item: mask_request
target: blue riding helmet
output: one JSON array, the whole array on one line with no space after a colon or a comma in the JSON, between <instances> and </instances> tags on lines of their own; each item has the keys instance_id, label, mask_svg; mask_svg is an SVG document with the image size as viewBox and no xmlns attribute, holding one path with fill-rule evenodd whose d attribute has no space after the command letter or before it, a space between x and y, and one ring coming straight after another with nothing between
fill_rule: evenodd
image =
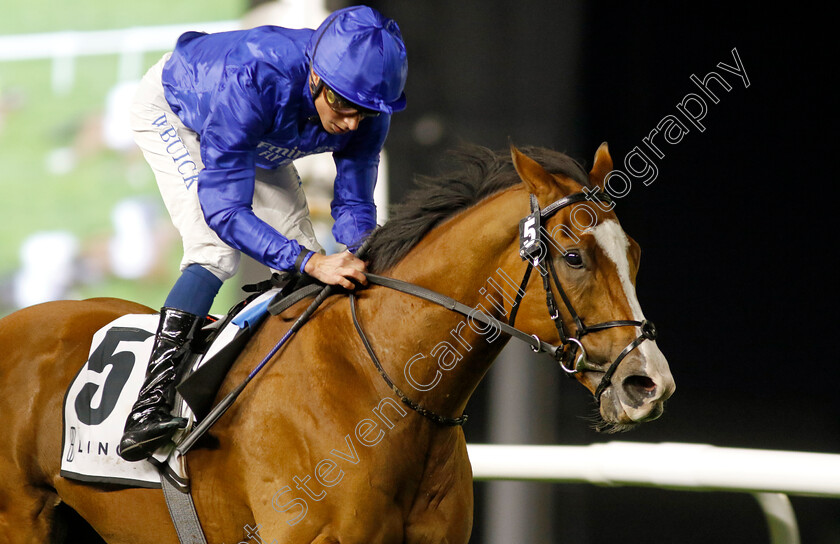
<instances>
[{"instance_id":1,"label":"blue riding helmet","mask_svg":"<svg viewBox=\"0 0 840 544\"><path fill-rule=\"evenodd\" d=\"M406 102L404 91L407 74L407 59L405 46L397 23L368 6L355 6L336 11L329 16L313 34L306 48L306 56L310 61L312 70L331 88L348 101L368 109L388 114L405 109Z\"/></svg>"}]
</instances>

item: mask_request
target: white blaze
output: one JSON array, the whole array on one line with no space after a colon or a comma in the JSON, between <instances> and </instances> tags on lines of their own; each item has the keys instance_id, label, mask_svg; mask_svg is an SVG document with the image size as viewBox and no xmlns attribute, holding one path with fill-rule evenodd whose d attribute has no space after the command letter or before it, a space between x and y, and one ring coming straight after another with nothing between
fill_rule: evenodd
<instances>
[{"instance_id":1,"label":"white blaze","mask_svg":"<svg viewBox=\"0 0 840 544\"><path fill-rule=\"evenodd\" d=\"M604 253L616 266L618 275L625 294L626 299L632 311L632 319L640 322L644 322L644 316L636 295L630 274L630 265L627 256L630 242L623 230L616 221L609 220L591 229L597 243ZM636 374L641 370L643 375L650 377L657 386L656 397L648 400L655 400L664 395L670 396L674 389L673 379L664 356L659 349L654 340L641 342L637 349L644 366L637 367ZM619 392L619 399L625 412L632 420L636 421L646 416L649 412L648 404L638 407L629 406L620 400L622 396ZM637 334L641 332L641 327L635 327Z\"/></svg>"},{"instance_id":2,"label":"white blaze","mask_svg":"<svg viewBox=\"0 0 840 544\"><path fill-rule=\"evenodd\" d=\"M597 243L605 254L611 259L616 266L619 278L627 300L631 308L634 320L643 321L644 317L631 280L629 262L627 256L630 241L620 226L615 220L608 220L590 230L594 236Z\"/></svg>"}]
</instances>

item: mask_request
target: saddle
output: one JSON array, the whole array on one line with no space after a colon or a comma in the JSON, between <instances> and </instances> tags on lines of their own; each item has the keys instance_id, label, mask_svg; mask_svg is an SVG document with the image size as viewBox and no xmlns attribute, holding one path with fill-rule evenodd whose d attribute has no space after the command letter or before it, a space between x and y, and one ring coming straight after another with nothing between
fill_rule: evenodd
<instances>
[{"instance_id":1,"label":"saddle","mask_svg":"<svg viewBox=\"0 0 840 544\"><path fill-rule=\"evenodd\" d=\"M206 362L182 379L176 389L195 415L197 421L203 420L212 407L213 400L229 370L238 355L258 328L266 314L279 315L302 300L317 293L323 285L310 277L296 273L284 272L273 274L269 279L255 284L242 286L243 291L253 293L236 305L221 319L215 320L202 328L191 346L193 353L203 354ZM227 341L215 342L228 328L233 336ZM232 322L237 328L228 327ZM274 293L266 298L266 293ZM262 297L261 302L253 303Z\"/></svg>"},{"instance_id":2,"label":"saddle","mask_svg":"<svg viewBox=\"0 0 840 544\"><path fill-rule=\"evenodd\" d=\"M64 424L61 475L75 480L141 487L159 487L162 472L182 490L189 486L183 456L173 452L174 445L160 448L146 463L128 463L116 455L116 445L119 441L125 421L142 383L159 317L155 314L130 314L121 317L97 331L92 340L89 358L69 385L64 400L63 420ZM252 294L220 318L210 318L191 343L192 355L176 388L183 402L176 402L177 414L190 420L190 426L182 432L182 437L204 419L212 408L217 392L236 358L270 312L279 314L321 288L321 284L290 274L276 274L268 281L244 288Z\"/></svg>"}]
</instances>

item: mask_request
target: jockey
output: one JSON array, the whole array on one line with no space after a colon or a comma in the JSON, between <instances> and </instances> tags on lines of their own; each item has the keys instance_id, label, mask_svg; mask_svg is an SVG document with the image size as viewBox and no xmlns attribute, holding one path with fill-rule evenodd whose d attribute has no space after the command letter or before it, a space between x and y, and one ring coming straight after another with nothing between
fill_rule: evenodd
<instances>
[{"instance_id":1,"label":"jockey","mask_svg":"<svg viewBox=\"0 0 840 544\"><path fill-rule=\"evenodd\" d=\"M352 249L377 225L373 193L382 146L388 133L391 113L405 109L406 50L397 24L369 7L355 6L334 12L316 29L289 29L272 26L213 34L190 32L181 35L175 48L144 76L131 109L131 125L137 142L155 174L164 203L184 242L181 275L165 300L144 384L127 420L118 452L126 461L146 459L188 422L172 415L175 383L195 331L203 322L222 283L236 273L241 251L274 270L297 270L325 283L353 289L353 281L364 283L365 263L348 251L327 256L315 238L306 201L292 160L310 154L332 152L337 171L332 209L334 239Z\"/></svg>"}]
</instances>

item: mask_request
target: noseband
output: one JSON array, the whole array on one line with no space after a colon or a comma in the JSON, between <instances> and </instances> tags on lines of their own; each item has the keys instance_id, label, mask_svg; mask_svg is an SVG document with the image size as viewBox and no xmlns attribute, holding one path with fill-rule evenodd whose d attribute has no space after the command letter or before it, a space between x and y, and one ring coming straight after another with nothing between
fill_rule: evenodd
<instances>
[{"instance_id":1,"label":"noseband","mask_svg":"<svg viewBox=\"0 0 840 544\"><path fill-rule=\"evenodd\" d=\"M576 193L556 201L541 210L535 195L530 195L532 213L520 222L520 255L528 264L512 308L509 323L503 323L451 298L431 290L397 279L366 273L368 282L415 296L434 303L488 325L495 325L503 332L528 344L535 353L548 353L558 361L568 376L587 371L602 371L601 367L593 365L588 361L581 339L587 334L615 327L630 326L641 327L642 333L626 346L605 372L594 394L596 401L600 405L600 395L609 387L612 377L621 361L633 350L646 340L656 340L656 329L651 321L617 320L587 325L575 310L561 284L548 249L548 245L542 238L541 225L564 207L587 200L588 194ZM555 346L547 343L514 327L515 319L533 268L537 268L542 276L549 316L555 325L560 339L560 346ZM448 426L462 425L467 419L466 414L456 418L440 415L423 407L409 398L389 377L370 343L357 316L355 294L350 292L350 304L353 323L368 353L385 382L406 405L436 423ZM552 281L575 325L575 335L568 335L552 290ZM612 202L607 195L597 192L589 194L606 204ZM547 263L548 272L540 267L541 262Z\"/></svg>"},{"instance_id":2,"label":"noseband","mask_svg":"<svg viewBox=\"0 0 840 544\"><path fill-rule=\"evenodd\" d=\"M646 340L655 340L658 333L652 321L618 320L608 321L587 326L574 308L561 283L546 243L542 235L542 225L560 210L572 204L587 200L588 195L581 193L575 193L554 202L545 208L540 209L536 196L530 194L531 214L520 221L520 255L528 265L513 305L509 321L510 326L514 326L516 316L532 271L535 267L540 271L546 296L546 303L549 315L557 330L560 340L560 346L552 346L552 350L542 350L532 346L534 352L547 351L559 362L561 367L569 376L585 371L601 371L599 367L592 365L588 360L582 339L585 335L615 327L628 326L640 327L642 331L638 337L628 344L609 366L594 393L595 400L600 404L600 396L611 383L611 379L622 360L634 349ZM552 282L575 325L575 335L568 334L559 310L552 288ZM609 205L612 201L605 193L594 192L589 195ZM547 270L540 267L541 263L545 263Z\"/></svg>"}]
</instances>

